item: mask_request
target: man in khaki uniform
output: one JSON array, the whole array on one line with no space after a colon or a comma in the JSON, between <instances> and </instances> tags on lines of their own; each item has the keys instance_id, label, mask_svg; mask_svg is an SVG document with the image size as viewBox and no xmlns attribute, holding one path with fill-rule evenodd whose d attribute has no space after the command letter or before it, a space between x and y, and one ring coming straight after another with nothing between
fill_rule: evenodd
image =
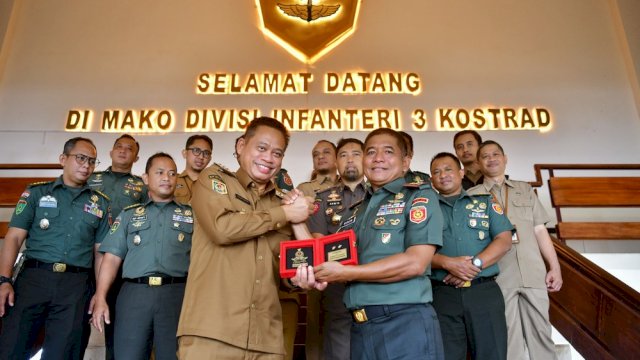
<instances>
[{"instance_id":1,"label":"man in khaki uniform","mask_svg":"<svg viewBox=\"0 0 640 360\"><path fill-rule=\"evenodd\" d=\"M496 202L501 206L516 230L513 236L511 249L498 263L500 271L497 281L505 300L505 308L508 331L508 358L513 359L526 359L525 343L528 350L528 359L556 359L555 348L551 336L551 325L549 321L549 301L547 292L559 291L562 285L562 278L556 253L545 225L550 219L530 185L525 182L506 179L505 174L507 159L501 146L493 141L485 141L478 150L477 155L479 164L484 175L484 183L469 189L469 194L491 194ZM545 267L545 260L549 268L548 272Z\"/></svg>"},{"instance_id":2,"label":"man in khaki uniform","mask_svg":"<svg viewBox=\"0 0 640 360\"><path fill-rule=\"evenodd\" d=\"M337 174L336 149L335 145L327 140L321 140L317 142L312 151L314 178L310 181L299 184L297 188L305 194L303 195L312 197L318 202L317 194L323 191L339 184L340 180ZM321 359L322 355L322 341L320 323L321 301L321 295L317 292L309 292L307 295L307 323L306 342L305 347L307 360L314 360ZM285 312L285 317L294 318L290 314L295 312L297 317L298 308L297 303L294 309L290 300L285 296L282 300L283 308L288 308ZM285 323L285 331L289 328L293 328L293 332L289 332L284 336L292 344L295 337L295 323L288 326Z\"/></svg>"},{"instance_id":3,"label":"man in khaki uniform","mask_svg":"<svg viewBox=\"0 0 640 360\"><path fill-rule=\"evenodd\" d=\"M303 196L299 196L290 204L282 205L282 192L277 191L272 179L280 169L289 137L287 129L274 118L260 117L250 123L243 137L238 142L237 151L240 167L235 173L214 165L204 170L195 184L192 202L195 218L195 223L189 275L177 334L179 338L179 359L206 359L214 353L221 358L236 359L283 359L285 353L278 290L282 283L278 275L279 263L279 242L293 238L309 215L314 206Z\"/></svg>"},{"instance_id":4,"label":"man in khaki uniform","mask_svg":"<svg viewBox=\"0 0 640 360\"><path fill-rule=\"evenodd\" d=\"M207 166L211 160L212 156L212 141L210 137L206 135L192 135L187 140L184 151L182 149L182 155L186 162L185 170L178 175L175 195L176 201L186 204L189 203L193 194L193 186L199 175Z\"/></svg>"},{"instance_id":5,"label":"man in khaki uniform","mask_svg":"<svg viewBox=\"0 0 640 360\"><path fill-rule=\"evenodd\" d=\"M339 180L337 173L336 154L336 150L335 145L327 140L320 140L314 147L312 151L314 170L316 177L310 181L301 183L298 187L304 194L306 196L314 197L317 192L327 189L338 184Z\"/></svg>"}]
</instances>

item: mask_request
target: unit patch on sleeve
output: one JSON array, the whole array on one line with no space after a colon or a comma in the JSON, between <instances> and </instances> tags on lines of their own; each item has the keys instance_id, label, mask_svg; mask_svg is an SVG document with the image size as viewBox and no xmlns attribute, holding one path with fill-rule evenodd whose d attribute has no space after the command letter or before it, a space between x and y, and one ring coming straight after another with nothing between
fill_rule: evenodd
<instances>
[{"instance_id":1,"label":"unit patch on sleeve","mask_svg":"<svg viewBox=\"0 0 640 360\"><path fill-rule=\"evenodd\" d=\"M410 213L410 221L417 224L421 223L426 220L427 215L427 211L425 206L416 206L411 208Z\"/></svg>"}]
</instances>

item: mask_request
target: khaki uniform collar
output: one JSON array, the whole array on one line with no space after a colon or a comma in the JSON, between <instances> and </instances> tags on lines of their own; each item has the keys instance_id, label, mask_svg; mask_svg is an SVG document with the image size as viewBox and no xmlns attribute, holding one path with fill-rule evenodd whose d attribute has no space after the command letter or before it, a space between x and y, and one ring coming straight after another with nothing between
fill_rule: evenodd
<instances>
[{"instance_id":1,"label":"khaki uniform collar","mask_svg":"<svg viewBox=\"0 0 640 360\"><path fill-rule=\"evenodd\" d=\"M243 188L249 188L257 185L245 170L241 168L239 168L235 175ZM275 189L275 185L273 181L274 180L270 180L268 184L266 185L265 192L263 193L267 193Z\"/></svg>"}]
</instances>

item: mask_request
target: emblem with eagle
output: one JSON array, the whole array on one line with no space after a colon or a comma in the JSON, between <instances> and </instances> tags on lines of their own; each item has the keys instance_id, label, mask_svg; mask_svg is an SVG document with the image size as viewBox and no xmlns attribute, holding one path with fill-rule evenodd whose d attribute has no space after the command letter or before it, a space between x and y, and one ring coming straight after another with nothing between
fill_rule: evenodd
<instances>
[{"instance_id":1,"label":"emblem with eagle","mask_svg":"<svg viewBox=\"0 0 640 360\"><path fill-rule=\"evenodd\" d=\"M292 17L296 17L310 22L322 17L326 17L334 15L339 9L341 5L313 5L312 0L308 0L307 5L293 4L285 4L277 3L278 7L287 15Z\"/></svg>"}]
</instances>

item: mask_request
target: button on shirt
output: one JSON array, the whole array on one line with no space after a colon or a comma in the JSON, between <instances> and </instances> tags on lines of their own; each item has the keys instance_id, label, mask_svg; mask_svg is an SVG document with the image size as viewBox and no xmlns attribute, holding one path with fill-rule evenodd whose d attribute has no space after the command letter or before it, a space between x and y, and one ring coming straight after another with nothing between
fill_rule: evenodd
<instances>
[{"instance_id":1,"label":"button on shirt","mask_svg":"<svg viewBox=\"0 0 640 360\"><path fill-rule=\"evenodd\" d=\"M500 274L497 279L499 285L503 288L511 288L526 287L546 289L545 279L546 269L534 231L535 226L544 224L550 221L549 216L530 185L525 182L506 179L503 184L499 184L489 179L484 179L484 183L469 190L469 194L493 194L509 219L515 227L519 242L513 243L510 251L499 260Z\"/></svg>"},{"instance_id":2,"label":"button on shirt","mask_svg":"<svg viewBox=\"0 0 640 360\"><path fill-rule=\"evenodd\" d=\"M191 207L174 202L160 203L150 201L145 204L127 208L116 218L109 233L105 238L100 247L100 252L113 254L124 260L123 267L123 277L132 279L157 274L162 274L174 277L187 277L193 227L193 216Z\"/></svg>"},{"instance_id":3,"label":"button on shirt","mask_svg":"<svg viewBox=\"0 0 640 360\"><path fill-rule=\"evenodd\" d=\"M349 228L351 223L356 234L359 264L367 264L402 252L414 245L433 245L437 247L442 246L442 231L443 221L436 194L429 184L406 186L404 178L399 178L373 192L370 187L364 200L355 211L354 216L343 223L344 230ZM429 303L433 300L429 278L430 266L423 275L391 283L352 282L348 284L344 298L346 308L353 309L368 305L381 305Z\"/></svg>"},{"instance_id":4,"label":"button on shirt","mask_svg":"<svg viewBox=\"0 0 640 360\"><path fill-rule=\"evenodd\" d=\"M271 182L262 194L245 171L241 169L234 173L214 165L203 171L194 187L194 196L191 201L195 216L195 223L191 263L177 336L191 335L215 339L240 348L269 353L284 354L284 345L280 303L278 298L279 278L279 245L281 241L292 239L292 230L281 207L281 198L276 195L276 188Z\"/></svg>"},{"instance_id":5,"label":"button on shirt","mask_svg":"<svg viewBox=\"0 0 640 360\"><path fill-rule=\"evenodd\" d=\"M57 262L85 268L91 268L93 264L93 253L95 243L99 243L109 230L109 219L110 215L108 199L87 186L80 188L72 188L65 185L60 177L54 181L28 187L23 193L18 202L9 226L28 230L25 254L28 258L50 263Z\"/></svg>"},{"instance_id":6,"label":"button on shirt","mask_svg":"<svg viewBox=\"0 0 640 360\"><path fill-rule=\"evenodd\" d=\"M105 171L93 173L87 183L92 189L98 190L108 195L110 199L111 212L115 218L125 207L135 203L142 203L146 202L148 198L147 191L148 191L141 178L130 173L122 173L114 172L109 166Z\"/></svg>"},{"instance_id":7,"label":"button on shirt","mask_svg":"<svg viewBox=\"0 0 640 360\"><path fill-rule=\"evenodd\" d=\"M498 204L493 203L490 195L469 196L464 189L459 197L446 198L439 195L439 203L444 217L443 244L438 253L449 257L468 256L475 256L487 247L496 236L505 231L512 231L513 227ZM491 277L500 273L497 263L483 269L476 277ZM435 268L431 277L441 282L447 274L446 270Z\"/></svg>"}]
</instances>

